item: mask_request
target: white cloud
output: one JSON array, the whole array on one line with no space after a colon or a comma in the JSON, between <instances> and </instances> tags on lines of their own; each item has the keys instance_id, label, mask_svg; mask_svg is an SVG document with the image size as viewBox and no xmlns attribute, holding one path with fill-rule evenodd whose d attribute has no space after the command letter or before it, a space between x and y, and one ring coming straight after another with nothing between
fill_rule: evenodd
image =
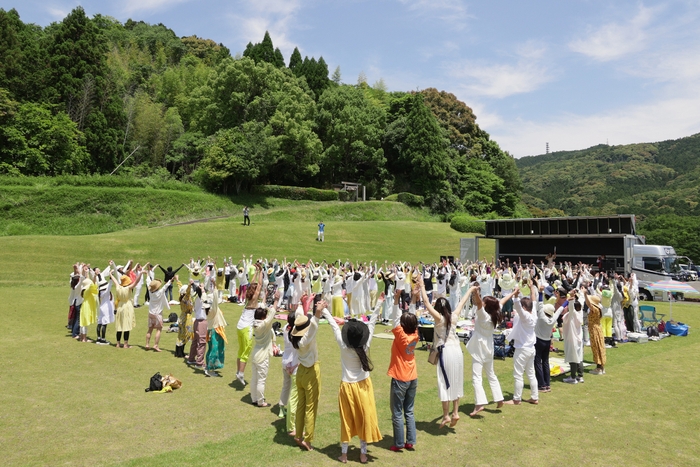
<instances>
[{"instance_id":1,"label":"white cloud","mask_svg":"<svg viewBox=\"0 0 700 467\"><path fill-rule=\"evenodd\" d=\"M468 12L466 2L461 0L399 0L400 3L407 6L409 11L412 11L423 16L427 16L434 17L451 25L460 29L465 26L464 21L473 17Z\"/></svg>"},{"instance_id":2,"label":"white cloud","mask_svg":"<svg viewBox=\"0 0 700 467\"><path fill-rule=\"evenodd\" d=\"M124 13L131 14L138 11L146 11L161 10L165 8L189 1L190 0L124 0Z\"/></svg>"},{"instance_id":3,"label":"white cloud","mask_svg":"<svg viewBox=\"0 0 700 467\"><path fill-rule=\"evenodd\" d=\"M69 14L69 10L65 10L61 8L52 7L48 7L47 10L50 16L58 20L62 20L63 19Z\"/></svg>"},{"instance_id":4,"label":"white cloud","mask_svg":"<svg viewBox=\"0 0 700 467\"><path fill-rule=\"evenodd\" d=\"M534 41L528 41L516 47L516 54L515 63L503 63L493 64L471 61L455 66L448 65L448 72L452 77L464 82L462 87L470 97L486 96L496 98L504 98L512 95L531 92L539 88L544 84L556 78L555 73L544 64L544 57L546 53L546 47Z\"/></svg>"},{"instance_id":5,"label":"white cloud","mask_svg":"<svg viewBox=\"0 0 700 467\"><path fill-rule=\"evenodd\" d=\"M301 2L297 0L247 0L244 4L243 11L231 14L232 22L240 31L238 37L246 43L251 42L256 43L261 41L266 31L270 33L274 46L280 48L287 61L296 45L289 37L291 27L301 6Z\"/></svg>"},{"instance_id":6,"label":"white cloud","mask_svg":"<svg viewBox=\"0 0 700 467\"><path fill-rule=\"evenodd\" d=\"M503 121L491 127L480 121L481 127L490 133L503 149L508 151L516 157L545 153L545 144L549 141L550 151L571 150L581 149L608 142L613 145L660 141L688 136L700 132L700 96L690 97L674 97L593 115L562 114L549 121L529 121L525 120Z\"/></svg>"},{"instance_id":7,"label":"white cloud","mask_svg":"<svg viewBox=\"0 0 700 467\"><path fill-rule=\"evenodd\" d=\"M650 8L640 5L637 14L632 18L623 23L614 22L608 23L596 29L590 28L586 37L574 40L569 43L570 49L599 61L611 61L642 50L646 47L649 41L649 28L655 15L659 12L662 7Z\"/></svg>"}]
</instances>

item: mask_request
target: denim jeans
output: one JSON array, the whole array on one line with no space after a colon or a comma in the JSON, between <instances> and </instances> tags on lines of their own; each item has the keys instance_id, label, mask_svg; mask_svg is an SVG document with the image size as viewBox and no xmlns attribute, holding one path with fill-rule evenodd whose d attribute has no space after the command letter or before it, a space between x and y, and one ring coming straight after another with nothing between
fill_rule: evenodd
<instances>
[{"instance_id":1,"label":"denim jeans","mask_svg":"<svg viewBox=\"0 0 700 467\"><path fill-rule=\"evenodd\" d=\"M406 443L414 445L416 442L416 427L414 415L414 403L418 380L403 382L392 378L391 384L390 403L392 414L392 419L394 439L395 446L402 448ZM404 442L404 417L406 425L406 439Z\"/></svg>"},{"instance_id":2,"label":"denim jeans","mask_svg":"<svg viewBox=\"0 0 700 467\"><path fill-rule=\"evenodd\" d=\"M79 336L80 332L80 315L81 305L75 305L75 317L72 329L72 337L76 337Z\"/></svg>"}]
</instances>

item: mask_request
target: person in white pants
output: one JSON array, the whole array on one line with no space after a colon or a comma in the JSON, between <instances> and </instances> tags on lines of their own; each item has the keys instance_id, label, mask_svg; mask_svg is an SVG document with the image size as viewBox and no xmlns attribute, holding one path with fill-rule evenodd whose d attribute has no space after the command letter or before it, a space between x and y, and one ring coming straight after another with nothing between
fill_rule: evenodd
<instances>
[{"instance_id":1,"label":"person in white pants","mask_svg":"<svg viewBox=\"0 0 700 467\"><path fill-rule=\"evenodd\" d=\"M535 328L537 321L537 317L533 312L533 302L535 301L536 287L528 280L532 297L519 299L519 288L515 288L514 305L518 318L510 335L515 347L513 376L515 380L513 398L505 404L520 405L524 384L523 374L527 374L531 392L531 398L525 401L534 404L538 404L538 387L534 368L535 346L536 339Z\"/></svg>"},{"instance_id":2,"label":"person in white pants","mask_svg":"<svg viewBox=\"0 0 700 467\"><path fill-rule=\"evenodd\" d=\"M134 294L133 303L135 308L142 306L138 302L145 279L145 274L141 274L139 279L134 289ZM142 267L137 263L135 270L136 273L142 272Z\"/></svg>"},{"instance_id":3,"label":"person in white pants","mask_svg":"<svg viewBox=\"0 0 700 467\"><path fill-rule=\"evenodd\" d=\"M497 404L497 408L501 408L505 402L498 379L493 369L494 346L493 341L493 332L502 320L501 308L504 303L511 299L514 292L503 298L500 302L493 296L486 296L482 302L478 287L471 287L467 292L477 309L475 317L474 331L466 346L472 358L472 378L475 395L475 408L469 415L473 417L483 410L488 403L482 382L482 371L486 372L493 398Z\"/></svg>"},{"instance_id":4,"label":"person in white pants","mask_svg":"<svg viewBox=\"0 0 700 467\"><path fill-rule=\"evenodd\" d=\"M254 315L255 319L253 326L253 332L255 344L251 356L252 363L251 392L251 400L259 407L268 407L271 405L266 402L264 396L266 380L269 369L269 361L272 354L272 345L274 337L274 332L272 329L272 323L275 313L275 308L271 306L267 309L261 308L257 308Z\"/></svg>"}]
</instances>

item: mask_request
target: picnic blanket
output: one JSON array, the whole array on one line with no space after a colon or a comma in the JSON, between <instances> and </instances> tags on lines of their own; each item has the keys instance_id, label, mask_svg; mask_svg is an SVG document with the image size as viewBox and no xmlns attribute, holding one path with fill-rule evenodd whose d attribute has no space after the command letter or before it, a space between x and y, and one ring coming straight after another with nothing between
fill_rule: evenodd
<instances>
[{"instance_id":1,"label":"picnic blanket","mask_svg":"<svg viewBox=\"0 0 700 467\"><path fill-rule=\"evenodd\" d=\"M550 369L550 376L558 376L566 373L570 371L570 367L569 363L565 362L565 359L561 357L551 357L551 355L549 359ZM588 367L594 364L585 362L583 364L584 367Z\"/></svg>"}]
</instances>

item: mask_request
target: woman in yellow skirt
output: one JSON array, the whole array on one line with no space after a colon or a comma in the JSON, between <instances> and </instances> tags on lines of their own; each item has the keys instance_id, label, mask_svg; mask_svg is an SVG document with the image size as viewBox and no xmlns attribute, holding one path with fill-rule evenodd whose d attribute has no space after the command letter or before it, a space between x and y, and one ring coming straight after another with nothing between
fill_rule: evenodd
<instances>
[{"instance_id":1,"label":"woman in yellow skirt","mask_svg":"<svg viewBox=\"0 0 700 467\"><path fill-rule=\"evenodd\" d=\"M333 284L331 288L332 292L332 314L334 317L343 318L345 317L345 310L343 297L342 292L343 288L343 278L340 272L341 271L337 271L335 276L333 276Z\"/></svg>"},{"instance_id":2,"label":"woman in yellow skirt","mask_svg":"<svg viewBox=\"0 0 700 467\"><path fill-rule=\"evenodd\" d=\"M378 313L382 306L383 296L378 301L368 324L358 320L351 319L347 321L341 329L328 311L324 309L324 316L333 328L336 339L341 351L342 378L338 396L341 425L341 455L338 459L343 463L347 463L347 455L349 442L355 435L360 438L361 445L360 462L367 463L367 443L374 443L383 439L379 429L373 387L370 376L373 366L367 353L369 349Z\"/></svg>"},{"instance_id":3,"label":"woman in yellow skirt","mask_svg":"<svg viewBox=\"0 0 700 467\"><path fill-rule=\"evenodd\" d=\"M119 282L111 272L110 276L116 287L116 293L117 307L115 323L116 330L117 348L121 347L127 349L131 347L128 343L130 332L135 326L135 312L134 312L132 291L135 286L140 280L141 273L138 273L136 279L132 282L128 275L122 275ZM122 333L124 337L124 344L121 345Z\"/></svg>"}]
</instances>

